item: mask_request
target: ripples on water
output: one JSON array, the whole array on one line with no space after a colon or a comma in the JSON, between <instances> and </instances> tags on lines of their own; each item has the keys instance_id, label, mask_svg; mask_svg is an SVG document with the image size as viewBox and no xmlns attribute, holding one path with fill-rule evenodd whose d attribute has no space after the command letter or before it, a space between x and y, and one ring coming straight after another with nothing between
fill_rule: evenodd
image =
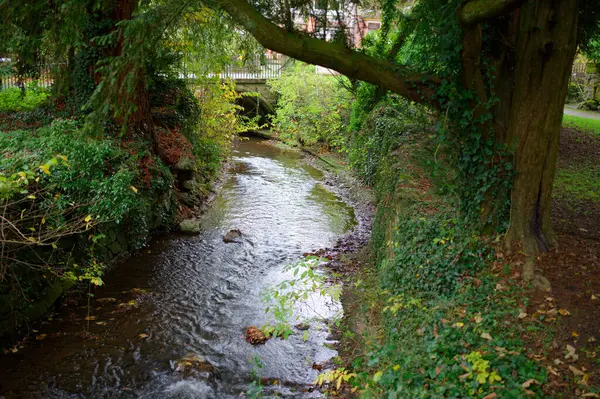
<instances>
[{"instance_id":1,"label":"ripples on water","mask_svg":"<svg viewBox=\"0 0 600 399\"><path fill-rule=\"evenodd\" d=\"M99 306L93 311L106 325L91 324L92 339L84 340L78 334L86 324L77 317L87 310L80 309L69 317L68 308L47 325L48 337L0 360L0 397L111 398L234 398L246 390L256 369L252 360L258 357L264 366L260 372L261 377L277 381L276 386L267 388L267 394L293 398L320 397L318 392L305 392L318 373L310 366L335 356L335 352L323 346L329 333L324 328L312 323L309 341L302 340L302 332L297 332L287 340L271 339L264 345L254 347L244 342L244 329L251 325L260 326L268 321L260 295L261 290L289 277L284 270L285 265L298 261L303 253L332 245L340 235L352 229L355 224L353 209L318 184L319 171L304 164L297 153L285 152L253 139L240 142L234 153L234 171L202 220L202 233L197 236L173 237L157 241L146 251L126 261L105 278L106 286L95 296L126 301L135 287L147 290L147 294L136 296L137 304L122 313L114 313L115 303ZM217 368L218 372L189 375L175 370L177 360L189 355L204 357ZM312 298L320 314L333 315L341 309L329 299ZM234 227L243 231L243 243L225 244L222 235Z\"/></svg>"}]
</instances>

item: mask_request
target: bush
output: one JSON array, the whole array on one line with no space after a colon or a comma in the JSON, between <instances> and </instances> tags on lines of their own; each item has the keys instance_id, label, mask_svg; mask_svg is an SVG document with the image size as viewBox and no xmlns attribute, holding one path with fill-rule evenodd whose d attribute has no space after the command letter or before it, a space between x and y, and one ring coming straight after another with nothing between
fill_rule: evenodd
<instances>
[{"instance_id":1,"label":"bush","mask_svg":"<svg viewBox=\"0 0 600 399\"><path fill-rule=\"evenodd\" d=\"M122 250L139 248L145 241L153 224L164 223L172 218L169 210L152 205L169 193L173 183L171 174L161 161L147 151L152 146L143 142L123 142L112 138L94 139L86 135L77 121L58 119L49 126L31 131L13 131L0 134L0 146L4 151L0 164L0 194L4 215L12 223L2 224L3 237L20 237L12 241L11 256L2 258L0 270L0 293L12 293L14 298L25 298L24 303L12 307L29 306L31 300L40 297L51 282L57 280L98 279L102 271L102 261L112 259L111 252L104 249L103 232L115 225L127 236L128 246ZM101 254L101 260L94 255Z\"/></svg>"},{"instance_id":2,"label":"bush","mask_svg":"<svg viewBox=\"0 0 600 399\"><path fill-rule=\"evenodd\" d=\"M31 110L38 107L47 100L49 94L47 90L39 86L35 83L27 85L24 97L21 88L11 88L0 90L0 112L17 111L22 111Z\"/></svg>"},{"instance_id":3,"label":"bush","mask_svg":"<svg viewBox=\"0 0 600 399\"><path fill-rule=\"evenodd\" d=\"M274 128L280 133L283 139L304 145L322 145L336 149L342 149L344 144L352 98L349 92L340 85L337 77L316 74L315 67L299 63L285 71L279 79L270 80L268 84L279 96L275 115L272 119Z\"/></svg>"},{"instance_id":4,"label":"bush","mask_svg":"<svg viewBox=\"0 0 600 399\"><path fill-rule=\"evenodd\" d=\"M584 99L584 94L583 94L581 89L577 83L573 82L569 82L568 90L566 99L566 103L571 104L576 104L582 102Z\"/></svg>"}]
</instances>

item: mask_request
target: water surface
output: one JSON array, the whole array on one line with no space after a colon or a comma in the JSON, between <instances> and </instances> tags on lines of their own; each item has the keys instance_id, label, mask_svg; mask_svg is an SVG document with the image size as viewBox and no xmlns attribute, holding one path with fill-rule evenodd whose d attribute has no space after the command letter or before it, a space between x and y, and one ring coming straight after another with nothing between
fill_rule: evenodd
<instances>
[{"instance_id":1,"label":"water surface","mask_svg":"<svg viewBox=\"0 0 600 399\"><path fill-rule=\"evenodd\" d=\"M266 395L296 398L320 397L308 388L318 373L310 365L326 361L337 354L326 346L328 331L322 326L312 322L308 341L302 339L303 331L298 331L287 340L271 339L264 345L254 347L244 341L244 329L252 325L259 326L270 320L260 296L263 289L290 277L283 267L299 260L303 253L332 245L339 236L351 230L356 223L352 208L319 184L320 172L306 164L298 153L282 151L259 140L243 140L236 146L231 174L202 220L202 233L196 236L176 236L157 240L147 249L126 261L105 277L106 285L96 292L92 305L88 329L87 307L67 307L40 326L37 335L43 339L27 343L16 353L0 357L0 397L11 398L233 398L246 391L258 373L267 382ZM309 298L310 305L301 311L309 317L312 309L328 318L340 310L339 305L329 298ZM244 233L240 243L224 243L221 236L234 227ZM202 371L195 367L185 368L186 359L196 367L195 359L213 364L215 370ZM256 358L262 366L256 367Z\"/></svg>"}]
</instances>

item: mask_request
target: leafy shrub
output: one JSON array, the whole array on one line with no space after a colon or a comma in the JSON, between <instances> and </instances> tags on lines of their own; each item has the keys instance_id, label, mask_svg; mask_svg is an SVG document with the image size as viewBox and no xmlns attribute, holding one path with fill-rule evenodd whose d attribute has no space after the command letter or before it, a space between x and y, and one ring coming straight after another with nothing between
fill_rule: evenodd
<instances>
[{"instance_id":1,"label":"leafy shrub","mask_svg":"<svg viewBox=\"0 0 600 399\"><path fill-rule=\"evenodd\" d=\"M568 90L567 92L566 103L570 104L583 102L582 101L584 100L584 96L581 89L577 83L573 82L569 82Z\"/></svg>"},{"instance_id":2,"label":"leafy shrub","mask_svg":"<svg viewBox=\"0 0 600 399\"><path fill-rule=\"evenodd\" d=\"M342 149L347 126L352 98L349 92L340 85L336 77L315 74L315 67L297 63L295 66L285 71L279 79L272 79L268 83L272 90L276 92L279 96L275 115L272 120L274 127L281 135L283 139L302 144L311 145L319 144L338 149Z\"/></svg>"},{"instance_id":3,"label":"leafy shrub","mask_svg":"<svg viewBox=\"0 0 600 399\"><path fill-rule=\"evenodd\" d=\"M76 120L57 120L49 126L31 131L13 131L0 134L0 146L4 151L0 166L0 182L4 211L15 228L26 233L18 235L30 242L15 249L12 257L19 260L13 263L14 268L3 271L16 277L9 281L0 279L0 292L11 292L17 288L29 289L28 294L17 296L26 298L39 296L47 284L57 278L72 278L75 269L77 276L98 277L102 269L93 255L94 251L106 253L103 248L102 232L115 225L128 235L129 250L138 248L144 243L155 217L161 224L170 219L169 211L153 205L154 201L163 198L173 185L170 171L147 150L151 145L141 142L122 142L111 138L95 139L86 135ZM89 229L94 229L84 234L79 234Z\"/></svg>"},{"instance_id":4,"label":"leafy shrub","mask_svg":"<svg viewBox=\"0 0 600 399\"><path fill-rule=\"evenodd\" d=\"M11 88L0 90L0 112L13 111L22 111L35 109L37 107L47 100L49 94L45 88L39 86L35 83L27 85L25 90L25 94L23 97L23 92L18 88Z\"/></svg>"}]
</instances>

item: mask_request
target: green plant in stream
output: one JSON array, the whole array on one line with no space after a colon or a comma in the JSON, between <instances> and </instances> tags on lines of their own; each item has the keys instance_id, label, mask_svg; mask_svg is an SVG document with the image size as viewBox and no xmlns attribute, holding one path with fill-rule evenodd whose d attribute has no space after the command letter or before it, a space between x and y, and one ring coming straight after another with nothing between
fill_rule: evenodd
<instances>
[{"instance_id":1,"label":"green plant in stream","mask_svg":"<svg viewBox=\"0 0 600 399\"><path fill-rule=\"evenodd\" d=\"M290 323L300 321L295 313L299 302L307 306L315 314L315 318L322 320L326 319L325 315L320 315L317 310L310 306L310 299L315 296L338 302L341 294L341 287L336 284L329 283L325 274L317 269L326 260L313 256L309 256L296 263L286 266L284 270L294 277L287 279L271 287L266 288L262 293L262 299L266 306L265 312L272 315L273 323L267 323L262 328L265 335L286 338L293 333ZM303 337L306 341L308 337L308 329Z\"/></svg>"},{"instance_id":2,"label":"green plant in stream","mask_svg":"<svg viewBox=\"0 0 600 399\"><path fill-rule=\"evenodd\" d=\"M252 399L258 399L263 398L262 392L263 390L262 376L262 372L264 365L262 361L259 356L255 356L250 360L253 366L252 371L252 377L253 381L248 388L245 393L245 397Z\"/></svg>"}]
</instances>

